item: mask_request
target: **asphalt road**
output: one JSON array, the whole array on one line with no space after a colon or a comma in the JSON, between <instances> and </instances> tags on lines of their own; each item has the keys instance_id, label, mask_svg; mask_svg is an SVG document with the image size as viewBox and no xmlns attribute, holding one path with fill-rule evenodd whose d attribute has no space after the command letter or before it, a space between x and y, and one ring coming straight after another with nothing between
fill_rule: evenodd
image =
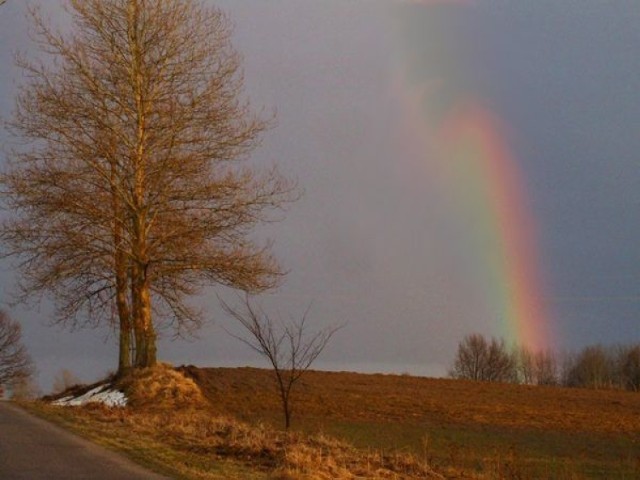
<instances>
[{"instance_id":1,"label":"asphalt road","mask_svg":"<svg viewBox=\"0 0 640 480\"><path fill-rule=\"evenodd\" d=\"M93 444L41 419L35 417L7 402L0 401L0 480L73 480L80 479L103 480L159 480L167 478L148 471L117 454Z\"/></svg>"}]
</instances>

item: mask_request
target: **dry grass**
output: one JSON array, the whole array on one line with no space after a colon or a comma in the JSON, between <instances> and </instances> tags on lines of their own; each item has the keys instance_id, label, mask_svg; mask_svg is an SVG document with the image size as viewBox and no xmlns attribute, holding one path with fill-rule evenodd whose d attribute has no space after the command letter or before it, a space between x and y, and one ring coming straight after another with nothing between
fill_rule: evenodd
<instances>
[{"instance_id":1,"label":"dry grass","mask_svg":"<svg viewBox=\"0 0 640 480\"><path fill-rule=\"evenodd\" d=\"M191 378L186 377L171 366L166 364L159 364L155 367L135 370L116 382L116 388L124 392L128 399L128 404L134 408L148 408L164 410L186 408L198 408L207 406L207 402L200 389Z\"/></svg>"},{"instance_id":2,"label":"dry grass","mask_svg":"<svg viewBox=\"0 0 640 480\"><path fill-rule=\"evenodd\" d=\"M228 417L215 416L205 409L162 411L155 409L110 408L96 405L78 408L54 407L47 404L39 404L26 407L42 416L55 421L107 446L119 448L135 458L142 453L148 466L180 478L207 479L236 478L226 473L223 467L245 473L237 478L259 478L285 480L320 480L391 479L395 480L441 478L424 463L407 454L384 455L380 453L358 450L346 443L321 435L309 436L298 433L286 433L259 425L251 426Z\"/></svg>"},{"instance_id":3,"label":"dry grass","mask_svg":"<svg viewBox=\"0 0 640 480\"><path fill-rule=\"evenodd\" d=\"M450 478L468 478L473 475L494 479L560 479L573 480L583 478L619 479L640 478L640 394L620 391L602 391L481 383L456 380L419 378L402 375L368 375L344 372L312 372L302 378L294 400L293 428L308 432L322 431L350 442L358 447L384 451L402 451L416 455ZM282 418L270 371L250 368L228 369L198 369L185 366L184 371L200 385L204 394L220 413L235 416L249 422L261 422L282 426Z\"/></svg>"},{"instance_id":4,"label":"dry grass","mask_svg":"<svg viewBox=\"0 0 640 480\"><path fill-rule=\"evenodd\" d=\"M141 371L121 384L133 398L133 407L112 410L104 407L58 408L43 404L29 407L107 446L122 450L139 461L176 478L199 479L287 480L398 479L430 478L512 480L577 480L589 478L616 479L640 478L640 395L631 393L516 386L402 376L320 372L309 372L301 381L294 403L294 433L281 432L281 411L270 371L257 369L212 369L182 368L189 381L166 365L154 371Z\"/></svg>"},{"instance_id":5,"label":"dry grass","mask_svg":"<svg viewBox=\"0 0 640 480\"><path fill-rule=\"evenodd\" d=\"M54 407L46 403L32 404L25 407L38 414L61 424L104 445L121 450L150 467L178 478L208 479L237 478L259 478L283 480L322 480L391 479L395 480L441 478L426 463L407 453L385 453L381 451L359 450L347 443L326 436L284 432L259 423L252 425L238 421L229 416L215 413L194 381L166 364L157 367L136 372L119 381L116 386L127 393L130 401L128 408L114 408L93 404L78 408Z\"/></svg>"}]
</instances>

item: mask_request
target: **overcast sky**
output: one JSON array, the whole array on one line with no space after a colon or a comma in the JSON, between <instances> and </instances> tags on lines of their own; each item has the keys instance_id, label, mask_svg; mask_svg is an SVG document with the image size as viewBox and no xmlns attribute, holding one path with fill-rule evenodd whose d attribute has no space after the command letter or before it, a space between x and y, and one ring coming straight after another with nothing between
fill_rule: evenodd
<instances>
[{"instance_id":1,"label":"overcast sky","mask_svg":"<svg viewBox=\"0 0 640 480\"><path fill-rule=\"evenodd\" d=\"M635 1L555 0L490 0L462 3L355 0L222 0L214 2L229 13L236 24L234 43L244 56L246 92L256 108L277 109L278 123L251 160L258 165L278 164L283 172L297 179L306 192L280 223L259 229L256 236L273 239L275 253L290 272L283 287L264 298L265 306L281 316L298 315L312 301L311 319L315 327L348 322L318 362L318 368L443 375L450 364L458 341L469 332L502 335L499 300L486 295L490 273L479 270L473 259L484 255L477 244L464 243L454 233L473 237L472 225L445 204L455 185L443 184L435 169L429 167L433 128L462 99L474 98L499 118L523 185L522 206L535 222L534 255L554 348L575 348L592 343L640 342L640 168L640 28L640 12ZM26 342L36 361L44 388L59 369L69 368L87 382L116 367L116 342L106 329L71 333L46 326L51 309L45 300L38 309L6 308L24 324ZM214 288L199 300L208 309L212 320L192 342L162 340L159 356L175 364L224 365L261 364L261 360L222 330L235 328L218 312ZM24 1L10 0L0 11L0 115L10 116L19 73L12 65L12 51L34 49L28 37ZM3 261L0 282L3 302L10 302L14 278L10 261ZM58 0L40 0L56 21L65 22Z\"/></svg>"}]
</instances>

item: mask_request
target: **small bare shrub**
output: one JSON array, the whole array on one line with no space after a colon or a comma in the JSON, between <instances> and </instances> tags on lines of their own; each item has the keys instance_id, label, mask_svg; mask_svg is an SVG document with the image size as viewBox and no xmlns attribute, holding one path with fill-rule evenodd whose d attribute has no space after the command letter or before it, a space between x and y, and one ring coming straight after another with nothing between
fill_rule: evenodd
<instances>
[{"instance_id":1,"label":"small bare shrub","mask_svg":"<svg viewBox=\"0 0 640 480\"><path fill-rule=\"evenodd\" d=\"M277 321L260 308L253 305L248 294L244 298L244 306L236 309L220 299L222 306L228 315L238 321L244 328L248 334L248 339L234 335L233 336L267 359L273 368L285 419L285 428L290 429L292 410L292 391L294 386L311 365L322 352L332 337L342 326L329 327L310 335L306 328L306 324L310 307L305 311L300 320L291 320L287 325Z\"/></svg>"}]
</instances>

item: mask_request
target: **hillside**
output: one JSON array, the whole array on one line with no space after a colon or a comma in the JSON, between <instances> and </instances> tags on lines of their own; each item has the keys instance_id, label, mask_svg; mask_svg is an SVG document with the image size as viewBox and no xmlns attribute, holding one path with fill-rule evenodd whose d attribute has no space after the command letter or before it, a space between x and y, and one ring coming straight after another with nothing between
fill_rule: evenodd
<instances>
[{"instance_id":1,"label":"hillside","mask_svg":"<svg viewBox=\"0 0 640 480\"><path fill-rule=\"evenodd\" d=\"M295 400L293 426L304 431L320 431L346 439L361 447L406 450L424 456L436 467L444 470L459 467L485 472L513 469L515 478L640 478L640 394L618 391L603 391L481 383L444 379L434 379L404 376L311 371L300 380ZM281 413L270 371L251 368L198 368L190 366L181 368L183 372L194 379L216 410L250 422L259 421L280 426Z\"/></svg>"}]
</instances>

